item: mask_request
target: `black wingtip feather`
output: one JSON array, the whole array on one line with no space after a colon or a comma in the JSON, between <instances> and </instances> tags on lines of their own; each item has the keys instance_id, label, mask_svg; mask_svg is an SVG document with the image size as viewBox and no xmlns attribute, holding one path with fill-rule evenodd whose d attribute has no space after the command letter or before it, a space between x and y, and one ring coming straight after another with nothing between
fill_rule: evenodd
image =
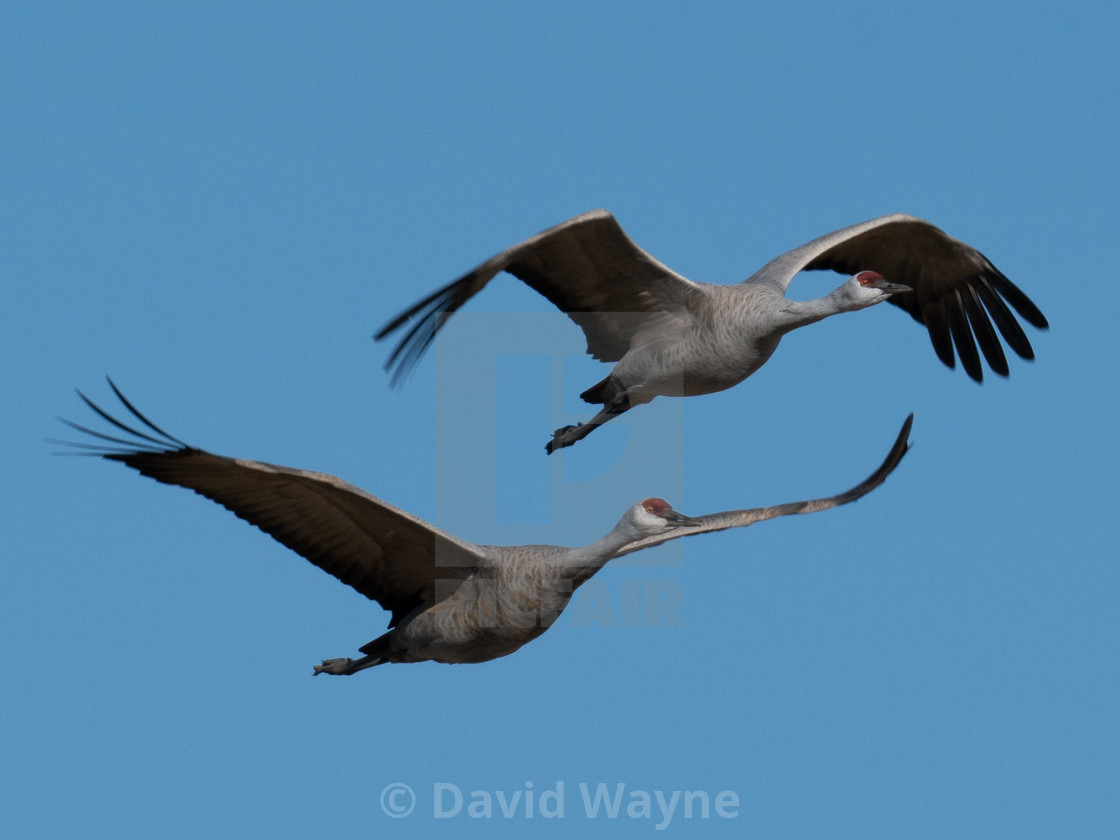
<instances>
[{"instance_id":1,"label":"black wingtip feather","mask_svg":"<svg viewBox=\"0 0 1120 840\"><path fill-rule=\"evenodd\" d=\"M900 294L891 297L888 302L908 312L916 321L925 325L938 358L949 368L955 368L958 355L964 369L972 379L981 383L984 369L977 355L978 349L994 374L1005 377L1011 373L1000 337L1022 359L1033 360L1033 348L1016 315L1036 328L1047 329L1049 324L1037 305L984 256L972 250L976 261L974 273L947 284L935 278L928 278L926 291ZM926 279L908 256L900 257L898 281L919 288ZM806 267L845 269L835 259L825 265L811 264Z\"/></svg>"},{"instance_id":2,"label":"black wingtip feather","mask_svg":"<svg viewBox=\"0 0 1120 840\"><path fill-rule=\"evenodd\" d=\"M95 430L61 417L56 418L70 428L106 443L84 443L52 439L47 441L84 451L68 453L98 455L109 459L127 461L131 457L144 454L160 454L190 451L192 447L155 425L129 401L111 380L106 377L114 393L128 411L149 429L162 437L155 437L123 422L106 411L77 389L77 394L89 408L108 423L131 436L126 438Z\"/></svg>"},{"instance_id":3,"label":"black wingtip feather","mask_svg":"<svg viewBox=\"0 0 1120 840\"><path fill-rule=\"evenodd\" d=\"M1034 351L1029 339L997 290L987 280L975 284L974 288L1000 333L1011 349L1022 358L1029 360L1034 359Z\"/></svg>"},{"instance_id":4,"label":"black wingtip feather","mask_svg":"<svg viewBox=\"0 0 1120 840\"><path fill-rule=\"evenodd\" d=\"M994 373L1006 378L1010 373L1007 359L998 336L982 304L974 287L969 286L959 292L959 296L972 331L988 365Z\"/></svg>"},{"instance_id":5,"label":"black wingtip feather","mask_svg":"<svg viewBox=\"0 0 1120 840\"><path fill-rule=\"evenodd\" d=\"M471 295L470 284L473 280L473 275L468 275L436 291L390 321L374 337L380 341L413 319L417 319L393 350L383 368L391 373L391 387L399 387L408 376L428 349L448 316L462 306Z\"/></svg>"},{"instance_id":6,"label":"black wingtip feather","mask_svg":"<svg viewBox=\"0 0 1120 840\"><path fill-rule=\"evenodd\" d=\"M1002 296L1016 311L1023 318L1034 327L1041 329L1048 329L1049 324L1047 319L1035 303L1020 289L985 257L985 261L989 270L985 275L995 292Z\"/></svg>"},{"instance_id":7,"label":"black wingtip feather","mask_svg":"<svg viewBox=\"0 0 1120 840\"><path fill-rule=\"evenodd\" d=\"M933 347L939 359L950 369L954 369L957 364L950 332L943 305L940 301L934 301L923 307L921 320L926 326Z\"/></svg>"},{"instance_id":8,"label":"black wingtip feather","mask_svg":"<svg viewBox=\"0 0 1120 840\"><path fill-rule=\"evenodd\" d=\"M887 456L878 468L861 483L849 490L835 497L838 504L843 504L857 500L883 484L900 463L906 454L910 451L912 444L909 439L915 415L911 412L904 422Z\"/></svg>"},{"instance_id":9,"label":"black wingtip feather","mask_svg":"<svg viewBox=\"0 0 1120 840\"><path fill-rule=\"evenodd\" d=\"M158 434L182 447L188 447L186 444L168 433L153 423L132 404L123 394L110 377L106 376L107 381L114 393L124 406L138 419L147 427Z\"/></svg>"},{"instance_id":10,"label":"black wingtip feather","mask_svg":"<svg viewBox=\"0 0 1120 840\"><path fill-rule=\"evenodd\" d=\"M971 379L977 382L983 382L983 370L974 338L966 317L964 306L958 291L954 296L945 303L945 311L951 336L963 368Z\"/></svg>"}]
</instances>

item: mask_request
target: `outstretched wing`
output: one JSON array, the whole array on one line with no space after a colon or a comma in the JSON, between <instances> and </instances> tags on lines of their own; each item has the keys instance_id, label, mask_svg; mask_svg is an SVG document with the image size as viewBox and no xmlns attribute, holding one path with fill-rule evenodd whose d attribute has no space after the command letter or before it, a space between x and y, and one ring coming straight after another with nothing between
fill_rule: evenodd
<instances>
[{"instance_id":1,"label":"outstretched wing","mask_svg":"<svg viewBox=\"0 0 1120 840\"><path fill-rule=\"evenodd\" d=\"M908 439L913 420L912 413L904 423L886 459L869 477L852 489L831 497L795 502L760 508L731 511L694 517L701 524L677 528L666 534L643 538L628 545L613 556L618 557L671 540L702 533L749 526L757 522L782 516L817 512L849 503L860 498L882 484L900 462L909 448Z\"/></svg>"},{"instance_id":2,"label":"outstretched wing","mask_svg":"<svg viewBox=\"0 0 1120 840\"><path fill-rule=\"evenodd\" d=\"M115 437L63 420L68 425L105 443L72 445L110 460L119 461L160 482L182 486L215 501L335 577L392 612L391 628L415 607L447 597L481 560L477 547L453 536L332 475L217 455L186 445L148 421L109 381L124 406L154 434L140 431L111 416L78 391L80 396L97 413L129 436Z\"/></svg>"},{"instance_id":3,"label":"outstretched wing","mask_svg":"<svg viewBox=\"0 0 1120 840\"><path fill-rule=\"evenodd\" d=\"M978 346L992 371L1006 377L1010 371L996 328L1007 344L1023 359L1034 359L1033 347L1012 311L1037 328L1047 329L1048 321L1035 304L979 251L952 237L927 221L905 214L892 214L867 221L824 235L774 259L745 282L773 282L784 290L798 271L828 269L846 274L872 269L891 281L909 286L914 291L890 296L889 302L906 310L916 321L925 325L937 355L949 367L954 368L957 355L969 376L980 383L983 373Z\"/></svg>"},{"instance_id":4,"label":"outstretched wing","mask_svg":"<svg viewBox=\"0 0 1120 840\"><path fill-rule=\"evenodd\" d=\"M426 297L388 322L374 337L381 340L415 320L390 356L385 369L393 368L392 383L402 380L425 352L448 317L482 289L500 271L511 273L548 299L584 330L590 355L602 361L618 361L626 351L634 334L649 324L649 314L682 311L689 291L697 285L667 268L635 244L608 211L595 209L548 229L492 257L467 274Z\"/></svg>"}]
</instances>

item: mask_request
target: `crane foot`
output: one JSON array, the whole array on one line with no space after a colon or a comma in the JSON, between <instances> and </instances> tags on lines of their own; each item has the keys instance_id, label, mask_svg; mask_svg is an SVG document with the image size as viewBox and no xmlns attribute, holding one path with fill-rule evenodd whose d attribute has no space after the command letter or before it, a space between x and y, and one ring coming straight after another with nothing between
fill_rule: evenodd
<instances>
[{"instance_id":1,"label":"crane foot","mask_svg":"<svg viewBox=\"0 0 1120 840\"><path fill-rule=\"evenodd\" d=\"M552 440L547 443L545 447L547 453L551 454L556 450L570 446L585 435L578 432L584 424L578 423L574 425L569 425L556 430L553 435Z\"/></svg>"},{"instance_id":2,"label":"crane foot","mask_svg":"<svg viewBox=\"0 0 1120 840\"><path fill-rule=\"evenodd\" d=\"M349 658L335 658L322 661L321 665L314 666L313 676L324 673L334 675L345 675L351 673L351 667L354 661Z\"/></svg>"}]
</instances>

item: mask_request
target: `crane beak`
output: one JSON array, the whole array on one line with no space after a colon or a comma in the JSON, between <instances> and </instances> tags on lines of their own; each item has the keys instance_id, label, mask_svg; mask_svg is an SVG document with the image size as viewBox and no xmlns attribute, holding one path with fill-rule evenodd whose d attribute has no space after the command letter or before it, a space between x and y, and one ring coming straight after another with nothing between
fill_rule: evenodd
<instances>
[{"instance_id":1,"label":"crane beak","mask_svg":"<svg viewBox=\"0 0 1120 840\"><path fill-rule=\"evenodd\" d=\"M676 527L689 526L696 526L702 523L698 520L680 513L672 509L670 509L661 514L661 515L668 523Z\"/></svg>"},{"instance_id":2,"label":"crane beak","mask_svg":"<svg viewBox=\"0 0 1120 840\"><path fill-rule=\"evenodd\" d=\"M905 292L914 291L911 287L901 284L893 283L888 281L884 278L879 278L864 284L868 287L877 289L884 292L889 295Z\"/></svg>"}]
</instances>

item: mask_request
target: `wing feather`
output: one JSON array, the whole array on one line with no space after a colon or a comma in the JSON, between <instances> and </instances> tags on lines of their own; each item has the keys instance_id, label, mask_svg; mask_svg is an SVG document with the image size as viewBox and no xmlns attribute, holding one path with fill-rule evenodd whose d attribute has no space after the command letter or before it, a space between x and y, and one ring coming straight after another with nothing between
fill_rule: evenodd
<instances>
[{"instance_id":1,"label":"wing feather","mask_svg":"<svg viewBox=\"0 0 1120 840\"><path fill-rule=\"evenodd\" d=\"M455 590L445 582L464 580L483 558L477 546L457 538L333 475L213 454L181 443L162 432L169 442L157 447L146 434L134 449L122 451L119 446L107 446L92 453L122 463L158 481L187 488L222 505L306 559L393 613L391 627L418 606L435 602L438 581L441 598ZM69 423L69 426L115 444L127 441ZM128 427L90 403L93 408L117 427L135 433ZM147 421L126 403L141 420Z\"/></svg>"},{"instance_id":2,"label":"wing feather","mask_svg":"<svg viewBox=\"0 0 1120 840\"><path fill-rule=\"evenodd\" d=\"M665 266L639 247L627 236L611 213L597 209L556 225L498 254L456 280L414 304L384 325L374 337L379 341L413 322L386 362L394 384L399 383L420 359L448 318L503 271L516 276L568 315L585 333L588 354L603 361L619 361L635 334L649 325L649 316L685 310L690 291L698 286Z\"/></svg>"},{"instance_id":3,"label":"wing feather","mask_svg":"<svg viewBox=\"0 0 1120 840\"><path fill-rule=\"evenodd\" d=\"M618 557L672 540L697 534L750 526L757 522L783 516L818 512L855 501L882 484L900 462L909 449L908 439L913 419L912 413L905 421L886 459L867 479L849 490L831 497L794 502L760 508L737 510L694 517L701 524L677 528L667 534L648 537L632 542L613 556Z\"/></svg>"},{"instance_id":4,"label":"wing feather","mask_svg":"<svg viewBox=\"0 0 1120 840\"><path fill-rule=\"evenodd\" d=\"M976 286L969 286L959 291L962 300L962 304L972 330L988 364L995 373L1002 376L1009 375L1008 363L998 336L980 300Z\"/></svg>"},{"instance_id":5,"label":"wing feather","mask_svg":"<svg viewBox=\"0 0 1120 840\"><path fill-rule=\"evenodd\" d=\"M993 323L1009 346L1023 359L1035 358L1030 342L1008 305L1025 321L1043 330L1049 323L1038 307L979 251L951 237L927 221L903 213L884 216L829 233L774 259L746 282L771 282L784 289L800 270L829 270L849 274L872 269L884 275L888 280L910 286L914 291L890 296L889 302L907 311L916 321L925 325L939 358L952 369L958 356L970 377L981 382L983 373L977 350L977 342L994 373L1007 376L1006 358L992 328Z\"/></svg>"}]
</instances>

